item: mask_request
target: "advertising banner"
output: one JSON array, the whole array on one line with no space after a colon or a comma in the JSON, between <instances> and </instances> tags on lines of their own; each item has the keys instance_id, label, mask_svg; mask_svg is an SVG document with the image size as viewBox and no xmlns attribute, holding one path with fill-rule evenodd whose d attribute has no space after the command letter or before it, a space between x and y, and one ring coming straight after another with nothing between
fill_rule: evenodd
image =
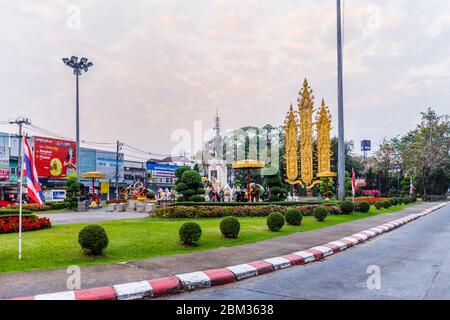
<instances>
[{"instance_id":1,"label":"advertising banner","mask_svg":"<svg viewBox=\"0 0 450 320\"><path fill-rule=\"evenodd\" d=\"M76 147L75 142L71 141L35 136L34 139L34 151L36 168L39 178L62 178L76 176Z\"/></svg>"},{"instance_id":2,"label":"advertising banner","mask_svg":"<svg viewBox=\"0 0 450 320\"><path fill-rule=\"evenodd\" d=\"M10 173L9 169L0 169L0 181L4 181L8 180L9 182L10 177Z\"/></svg>"},{"instance_id":3,"label":"advertising banner","mask_svg":"<svg viewBox=\"0 0 450 320\"><path fill-rule=\"evenodd\" d=\"M105 178L99 181L104 181L115 180L116 172L116 153L108 151L96 150L96 171L101 172L105 174ZM123 154L119 154L119 162L118 160L119 167L119 181L123 183L124 173L124 159Z\"/></svg>"}]
</instances>

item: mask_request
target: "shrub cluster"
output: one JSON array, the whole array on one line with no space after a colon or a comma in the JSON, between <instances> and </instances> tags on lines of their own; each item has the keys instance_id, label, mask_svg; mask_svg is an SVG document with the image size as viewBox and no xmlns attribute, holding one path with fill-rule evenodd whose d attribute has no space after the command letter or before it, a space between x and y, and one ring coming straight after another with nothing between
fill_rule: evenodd
<instances>
[{"instance_id":1,"label":"shrub cluster","mask_svg":"<svg viewBox=\"0 0 450 320\"><path fill-rule=\"evenodd\" d=\"M51 208L47 205L43 205L42 208L40 207L36 204L22 204L22 210L31 211L33 212L38 211L45 211L50 209ZM11 204L9 205L8 205L7 209L3 209L4 210L8 210L8 209L13 210L17 210L18 213L20 204Z\"/></svg>"},{"instance_id":2,"label":"shrub cluster","mask_svg":"<svg viewBox=\"0 0 450 320\"><path fill-rule=\"evenodd\" d=\"M274 212L279 212L284 214L288 209L297 209L304 216L312 216L314 208L318 205L296 206L289 207L276 205L254 206L243 205L237 206L221 206L215 205L209 206L205 205L193 206L184 206L174 205L166 208L158 208L153 211L153 215L158 217L175 218L213 218L230 216L241 217L266 217ZM339 215L341 212L340 208L335 206L329 206L331 214Z\"/></svg>"},{"instance_id":3,"label":"shrub cluster","mask_svg":"<svg viewBox=\"0 0 450 320\"><path fill-rule=\"evenodd\" d=\"M285 223L285 219L283 215L279 212L273 212L275 213L271 213L267 218L267 225L270 231L279 231L283 227Z\"/></svg>"},{"instance_id":4,"label":"shrub cluster","mask_svg":"<svg viewBox=\"0 0 450 320\"><path fill-rule=\"evenodd\" d=\"M227 238L237 238L240 231L240 224L237 218L233 217L226 217L221 221L220 225L220 229L223 236Z\"/></svg>"},{"instance_id":5,"label":"shrub cluster","mask_svg":"<svg viewBox=\"0 0 450 320\"><path fill-rule=\"evenodd\" d=\"M286 221L289 225L300 226L302 221L302 214L299 210L295 209L290 209L286 211L285 215L285 219Z\"/></svg>"},{"instance_id":6,"label":"shrub cluster","mask_svg":"<svg viewBox=\"0 0 450 320\"><path fill-rule=\"evenodd\" d=\"M321 222L325 221L326 217L328 216L329 212L328 208L323 206L319 206L314 209L314 215L317 220Z\"/></svg>"},{"instance_id":7,"label":"shrub cluster","mask_svg":"<svg viewBox=\"0 0 450 320\"><path fill-rule=\"evenodd\" d=\"M367 213L370 209L370 204L367 202L361 202L356 204L356 211L364 213Z\"/></svg>"},{"instance_id":8,"label":"shrub cluster","mask_svg":"<svg viewBox=\"0 0 450 320\"><path fill-rule=\"evenodd\" d=\"M391 205L392 205L390 200L383 200L382 203L383 208L387 209L391 207Z\"/></svg>"},{"instance_id":9,"label":"shrub cluster","mask_svg":"<svg viewBox=\"0 0 450 320\"><path fill-rule=\"evenodd\" d=\"M94 255L98 255L102 254L103 250L108 246L109 240L106 232L102 226L98 225L88 225L82 229L79 233L78 237L78 241L82 249L86 250L86 253Z\"/></svg>"},{"instance_id":10,"label":"shrub cluster","mask_svg":"<svg viewBox=\"0 0 450 320\"><path fill-rule=\"evenodd\" d=\"M352 213L354 209L354 205L353 202L349 201L342 201L340 205L340 207L342 214L348 214Z\"/></svg>"},{"instance_id":11,"label":"shrub cluster","mask_svg":"<svg viewBox=\"0 0 450 320\"><path fill-rule=\"evenodd\" d=\"M179 230L179 235L181 242L185 245L196 245L198 242L201 236L202 232L200 225L194 222L187 222L183 224Z\"/></svg>"}]
</instances>

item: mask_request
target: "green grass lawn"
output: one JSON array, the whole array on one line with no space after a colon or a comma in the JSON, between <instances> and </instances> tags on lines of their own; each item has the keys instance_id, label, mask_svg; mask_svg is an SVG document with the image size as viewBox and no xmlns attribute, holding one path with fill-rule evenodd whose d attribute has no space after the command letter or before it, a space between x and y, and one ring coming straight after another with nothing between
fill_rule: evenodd
<instances>
[{"instance_id":1,"label":"green grass lawn","mask_svg":"<svg viewBox=\"0 0 450 320\"><path fill-rule=\"evenodd\" d=\"M198 219L174 219L148 218L114 221L99 223L106 229L110 242L103 256L95 258L84 255L78 243L78 232L87 224L67 225L60 225L54 226L50 229L23 233L23 258L19 261L17 257L17 234L0 234L0 273L46 269L66 267L70 265L91 265L150 258L198 251L227 246L234 246L300 232L308 231L370 216L396 211L407 207L403 206L394 206L388 209L378 210L372 206L367 214L357 213L350 215L328 216L325 222L319 222L313 217L304 217L301 226L293 226L285 225L280 232L269 232L266 225L266 218L240 218L241 230L238 239L226 239L222 237L219 227L221 218ZM198 247L193 248L183 246L180 242L178 236L178 230L185 221L195 221L199 223L202 229L202 235Z\"/></svg>"}]
</instances>

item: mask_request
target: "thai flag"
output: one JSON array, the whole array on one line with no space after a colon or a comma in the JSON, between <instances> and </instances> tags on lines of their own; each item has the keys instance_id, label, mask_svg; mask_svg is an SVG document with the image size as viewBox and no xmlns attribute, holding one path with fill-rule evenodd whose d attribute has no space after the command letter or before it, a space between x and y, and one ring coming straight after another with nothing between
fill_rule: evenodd
<instances>
[{"instance_id":1,"label":"thai flag","mask_svg":"<svg viewBox=\"0 0 450 320\"><path fill-rule=\"evenodd\" d=\"M45 200L44 195L40 186L37 173L33 156L31 149L28 142L26 138L24 138L24 145L23 168L23 176L26 176L27 184L27 189L29 198L31 199L41 207L43 206Z\"/></svg>"}]
</instances>

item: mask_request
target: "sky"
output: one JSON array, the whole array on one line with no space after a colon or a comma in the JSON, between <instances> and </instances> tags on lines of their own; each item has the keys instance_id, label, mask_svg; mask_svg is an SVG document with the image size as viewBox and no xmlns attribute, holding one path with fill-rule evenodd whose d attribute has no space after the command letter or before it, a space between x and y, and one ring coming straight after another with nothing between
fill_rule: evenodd
<instances>
[{"instance_id":1,"label":"sky","mask_svg":"<svg viewBox=\"0 0 450 320\"><path fill-rule=\"evenodd\" d=\"M1 89L0 122L21 116L30 118L33 124L64 137L75 137L75 77L60 59L72 55L88 57L94 64L93 69L80 77L81 139L99 142L114 142L118 139L138 148L159 154L169 154L177 143L174 139L181 128L194 135L194 123L201 123L203 131L212 128L215 114L218 109L224 130L247 126L282 125L291 102L295 104L304 78L309 80L319 107L322 96L330 109L334 122L333 134L337 132L336 19L335 1L327 0L157 0L86 0L74 1L56 0L14 1L0 0L0 57L0 85ZM411 0L346 0L344 4L344 84L345 138L359 144L361 139L371 139L375 146L385 137L394 137L414 128L420 117L420 112L430 106L440 113L448 113L450 96L450 2L446 0L415 1ZM1 124L0 131L13 132L17 127ZM135 154L136 159L146 156Z\"/></svg>"}]
</instances>

